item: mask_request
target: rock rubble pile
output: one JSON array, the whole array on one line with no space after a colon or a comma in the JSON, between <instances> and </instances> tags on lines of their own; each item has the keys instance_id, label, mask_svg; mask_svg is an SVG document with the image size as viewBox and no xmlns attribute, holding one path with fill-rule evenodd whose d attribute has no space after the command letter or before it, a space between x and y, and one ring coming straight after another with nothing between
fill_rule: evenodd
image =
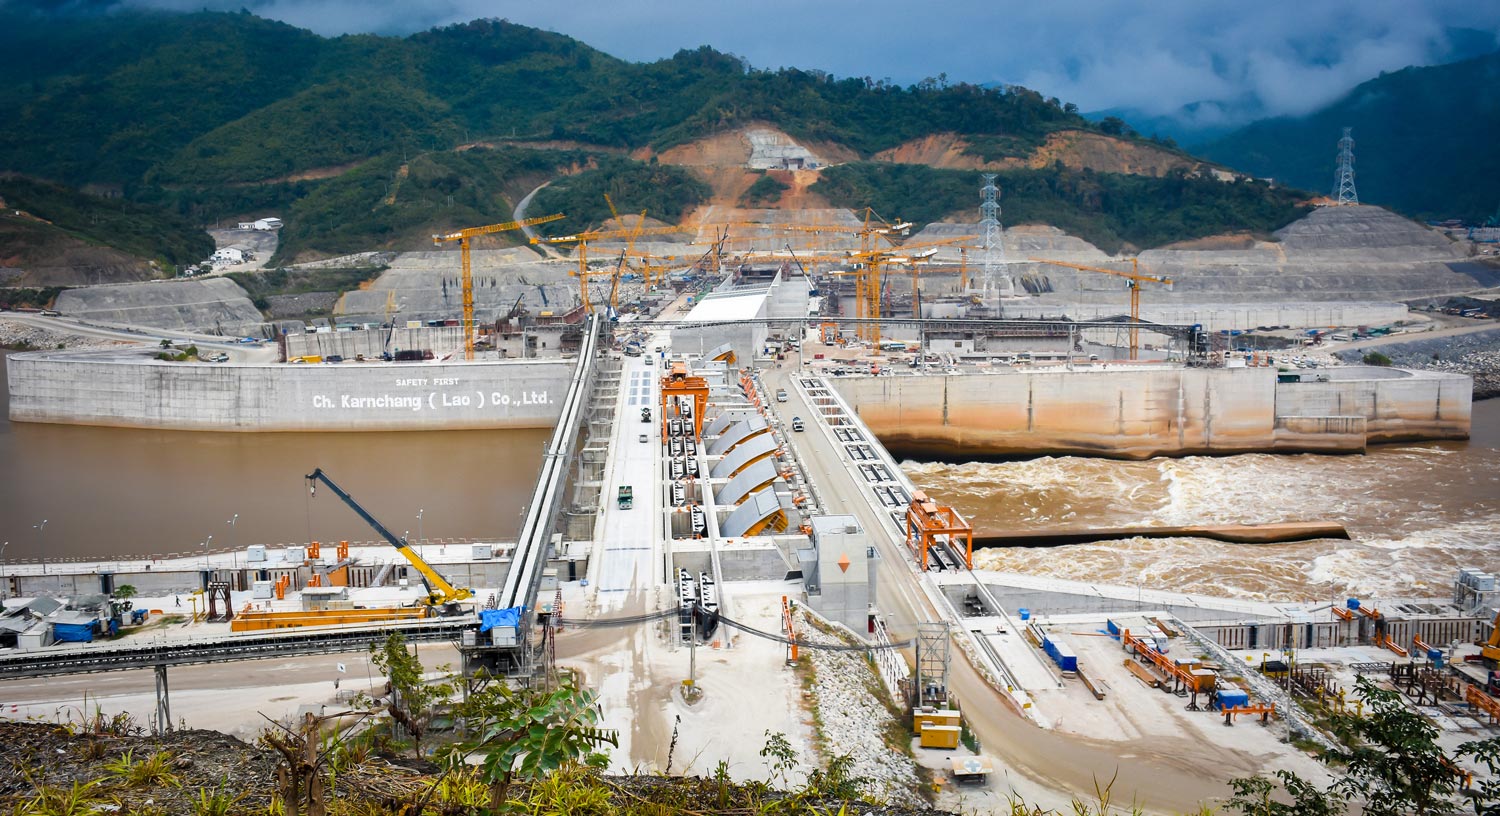
<instances>
[{"instance_id":1,"label":"rock rubble pile","mask_svg":"<svg viewBox=\"0 0 1500 816\"><path fill-rule=\"evenodd\" d=\"M915 760L887 745L886 735L898 725L881 700L876 697L880 682L862 653L808 649L805 653L811 662L816 679L812 694L818 715L823 754L829 757L848 755L852 758L851 776L865 780L864 793L871 797L904 807L920 806L922 802L915 792L920 784ZM835 637L810 626L798 636L812 643L846 645Z\"/></svg>"}]
</instances>

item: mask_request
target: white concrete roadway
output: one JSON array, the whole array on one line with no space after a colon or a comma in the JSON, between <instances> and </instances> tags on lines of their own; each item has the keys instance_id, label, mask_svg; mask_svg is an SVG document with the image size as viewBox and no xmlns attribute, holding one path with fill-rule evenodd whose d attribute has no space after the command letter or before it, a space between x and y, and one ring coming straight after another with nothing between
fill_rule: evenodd
<instances>
[{"instance_id":1,"label":"white concrete roadway","mask_svg":"<svg viewBox=\"0 0 1500 816\"><path fill-rule=\"evenodd\" d=\"M1114 779L1113 800L1134 802L1149 812L1197 812L1201 804L1229 794L1227 779L1266 771L1277 758L1256 755L1182 735L1141 744L1078 737L1040 728L1014 710L959 650L953 649L948 688L959 700L985 752L996 760L997 771L984 795L988 804L1003 809L1006 793L1015 792L1031 804L1070 812L1070 796L1092 801L1094 790ZM792 416L802 416L808 431L789 434L830 512L855 514L881 552L878 605L896 639L913 638L916 623L940 620L927 595L918 587L919 576L906 558L904 543L887 533L863 488L849 472L834 441L817 420L818 414L792 384L796 368L764 370L763 379L768 390L787 388L789 402L769 404L789 428Z\"/></svg>"},{"instance_id":2,"label":"white concrete roadway","mask_svg":"<svg viewBox=\"0 0 1500 816\"><path fill-rule=\"evenodd\" d=\"M33 313L12 312L0 310L0 320L12 321L63 334L74 334L118 341L155 345L163 338L178 341L190 341L202 347L226 352L237 362L275 362L278 354L276 345L271 343L246 344L236 343L233 338L149 327L136 327L119 324L94 323L63 316L43 316Z\"/></svg>"},{"instance_id":3,"label":"white concrete roadway","mask_svg":"<svg viewBox=\"0 0 1500 816\"><path fill-rule=\"evenodd\" d=\"M603 510L598 524L594 556L590 561L589 578L595 616L607 616L625 607L629 599L642 597L662 582L663 568L662 543L665 538L660 493L661 445L659 419L659 367L645 365L646 357L624 357L616 415L616 432L612 435L604 476ZM624 511L617 506L617 486L630 484L634 493L634 507ZM641 408L651 408L653 422L640 422ZM640 442L640 435L645 434L648 442Z\"/></svg>"}]
</instances>

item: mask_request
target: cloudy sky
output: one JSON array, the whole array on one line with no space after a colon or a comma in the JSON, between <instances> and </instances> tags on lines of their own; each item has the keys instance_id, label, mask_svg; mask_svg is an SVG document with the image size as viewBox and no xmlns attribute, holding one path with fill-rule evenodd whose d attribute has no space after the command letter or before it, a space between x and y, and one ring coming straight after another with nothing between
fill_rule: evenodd
<instances>
[{"instance_id":1,"label":"cloudy sky","mask_svg":"<svg viewBox=\"0 0 1500 816\"><path fill-rule=\"evenodd\" d=\"M868 76L908 84L944 73L953 81L1021 84L1089 110L1122 107L1160 115L1197 101L1225 101L1232 114L1300 114L1316 109L1381 71L1445 61L1457 44L1478 41L1494 47L1500 31L1500 3L1493 0L1216 0L906 0L572 0L565 2L478 0L125 0L126 4L185 9L241 8L330 35L351 32L400 34L479 17L497 17L573 36L617 57L651 61L703 43L745 57L757 68L792 66L823 69L839 76ZM1453 29L1477 29L1462 40L1452 35Z\"/></svg>"}]
</instances>

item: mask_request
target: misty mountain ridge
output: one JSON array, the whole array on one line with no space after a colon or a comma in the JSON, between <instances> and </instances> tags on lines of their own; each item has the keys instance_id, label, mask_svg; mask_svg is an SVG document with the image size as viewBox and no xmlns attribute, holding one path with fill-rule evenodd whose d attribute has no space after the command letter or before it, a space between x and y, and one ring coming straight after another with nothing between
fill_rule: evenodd
<instances>
[{"instance_id":1,"label":"misty mountain ridge","mask_svg":"<svg viewBox=\"0 0 1500 816\"><path fill-rule=\"evenodd\" d=\"M1169 111L1150 111L1135 107L1120 106L1085 112L1084 117L1096 122L1112 116L1123 120L1141 134L1171 139L1184 149L1195 150L1263 119L1273 118L1271 109L1258 94L1250 92L1232 98L1198 100ZM1500 48L1500 32L1448 26L1439 41L1443 46L1421 64L1406 67L1432 67L1464 61L1490 54ZM1312 115L1314 112L1290 118Z\"/></svg>"},{"instance_id":2,"label":"misty mountain ridge","mask_svg":"<svg viewBox=\"0 0 1500 816\"><path fill-rule=\"evenodd\" d=\"M1329 195L1333 189L1338 141L1345 126L1353 129L1356 183L1361 203L1380 205L1419 218L1460 218L1475 223L1495 212L1500 200L1500 151L1495 151L1496 133L1500 131L1500 51L1446 65L1403 69L1365 82L1334 103L1305 117L1281 117L1259 121L1201 146L1202 155L1260 177Z\"/></svg>"}]
</instances>

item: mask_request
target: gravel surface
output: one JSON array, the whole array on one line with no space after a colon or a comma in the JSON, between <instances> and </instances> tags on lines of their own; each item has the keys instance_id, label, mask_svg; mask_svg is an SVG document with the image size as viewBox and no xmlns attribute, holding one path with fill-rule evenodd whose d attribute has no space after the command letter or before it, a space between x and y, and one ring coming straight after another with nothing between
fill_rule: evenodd
<instances>
[{"instance_id":1,"label":"gravel surface","mask_svg":"<svg viewBox=\"0 0 1500 816\"><path fill-rule=\"evenodd\" d=\"M36 349L54 349L61 345L70 349L83 349L110 348L130 344L125 342L50 330L14 321L0 320L0 346L11 348Z\"/></svg>"},{"instance_id":2,"label":"gravel surface","mask_svg":"<svg viewBox=\"0 0 1500 816\"><path fill-rule=\"evenodd\" d=\"M1409 341L1382 345L1376 348L1345 351L1336 354L1343 362L1356 363L1369 351L1377 351L1391 359L1393 366L1467 374L1474 378L1474 400L1500 397L1500 326L1492 330Z\"/></svg>"},{"instance_id":3,"label":"gravel surface","mask_svg":"<svg viewBox=\"0 0 1500 816\"><path fill-rule=\"evenodd\" d=\"M921 783L912 757L888 747L885 737L889 729L897 725L883 702L875 696L879 681L862 653L808 649L805 653L811 661L816 679L812 692L820 724L818 729L824 755L830 757L848 754L853 758L852 776L866 780L863 789L868 796L902 807L921 807L922 801L915 792ZM807 624L798 635L811 643L844 644L840 640Z\"/></svg>"}]
</instances>

